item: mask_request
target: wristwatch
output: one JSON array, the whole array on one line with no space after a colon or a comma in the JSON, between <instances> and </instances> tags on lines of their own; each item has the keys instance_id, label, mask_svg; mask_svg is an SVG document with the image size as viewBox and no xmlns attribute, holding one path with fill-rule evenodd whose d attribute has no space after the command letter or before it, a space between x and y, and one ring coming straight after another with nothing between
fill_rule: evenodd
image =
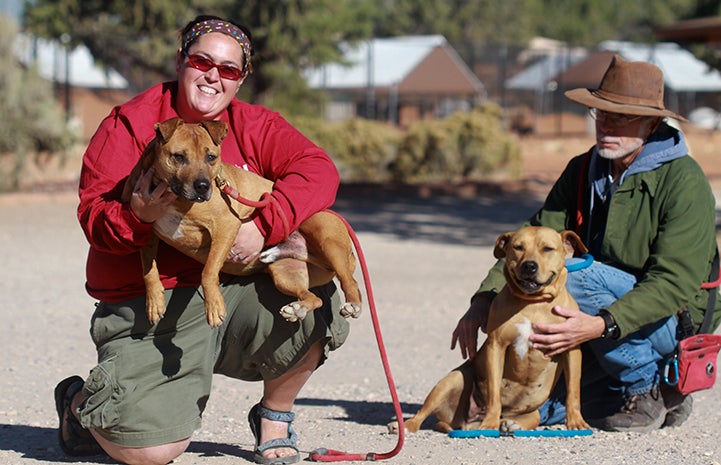
<instances>
[{"instance_id":1,"label":"wristwatch","mask_svg":"<svg viewBox=\"0 0 721 465\"><path fill-rule=\"evenodd\" d=\"M608 339L618 339L620 335L620 329L617 324L613 316L606 310L600 310L598 316L602 317L604 321L605 325L604 331L601 335L601 338Z\"/></svg>"}]
</instances>

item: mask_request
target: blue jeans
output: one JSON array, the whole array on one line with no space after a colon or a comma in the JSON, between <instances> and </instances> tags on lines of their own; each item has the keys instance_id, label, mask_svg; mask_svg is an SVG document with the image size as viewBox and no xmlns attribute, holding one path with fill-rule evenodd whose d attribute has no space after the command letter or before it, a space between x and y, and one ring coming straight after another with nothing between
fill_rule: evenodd
<instances>
[{"instance_id":1,"label":"blue jeans","mask_svg":"<svg viewBox=\"0 0 721 465\"><path fill-rule=\"evenodd\" d=\"M583 370L581 384L583 389L597 383L605 383L625 397L646 393L655 385L659 383L665 358L673 352L677 345L677 318L674 316L645 326L619 340L599 339L588 341L583 355L594 354L599 370ZM595 261L591 266L568 273L567 289L577 302L581 311L590 315L597 315L602 308L606 308L633 288L637 279L632 275L616 268ZM561 423L565 420L565 386L558 385L552 394L551 398L540 407L542 425ZM569 259L568 264L576 262L581 259ZM585 358L584 368L590 361Z\"/></svg>"}]
</instances>

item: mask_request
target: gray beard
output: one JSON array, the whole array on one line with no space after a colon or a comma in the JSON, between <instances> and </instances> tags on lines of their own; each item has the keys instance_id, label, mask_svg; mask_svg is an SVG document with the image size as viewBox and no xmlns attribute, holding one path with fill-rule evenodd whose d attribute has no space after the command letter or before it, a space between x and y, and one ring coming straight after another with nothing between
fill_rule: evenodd
<instances>
[{"instance_id":1,"label":"gray beard","mask_svg":"<svg viewBox=\"0 0 721 465\"><path fill-rule=\"evenodd\" d=\"M598 155L602 158L609 160L613 160L617 159L622 158L626 155L621 152L608 150L606 149L599 149L598 151Z\"/></svg>"}]
</instances>

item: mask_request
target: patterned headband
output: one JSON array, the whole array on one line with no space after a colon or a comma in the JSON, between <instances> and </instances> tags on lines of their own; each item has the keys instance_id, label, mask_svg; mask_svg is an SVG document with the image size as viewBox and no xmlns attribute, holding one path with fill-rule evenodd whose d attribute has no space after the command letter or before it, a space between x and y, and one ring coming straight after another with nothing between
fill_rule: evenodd
<instances>
[{"instance_id":1,"label":"patterned headband","mask_svg":"<svg viewBox=\"0 0 721 465\"><path fill-rule=\"evenodd\" d=\"M252 71L252 67L250 62L251 58L251 45L250 41L244 32L238 27L231 23L221 20L210 19L196 23L192 27L188 32L183 35L182 40L182 50L186 52L192 43L199 37L207 33L214 32L218 32L230 36L237 40L240 45L243 52L244 61L243 66L243 73L246 74Z\"/></svg>"}]
</instances>

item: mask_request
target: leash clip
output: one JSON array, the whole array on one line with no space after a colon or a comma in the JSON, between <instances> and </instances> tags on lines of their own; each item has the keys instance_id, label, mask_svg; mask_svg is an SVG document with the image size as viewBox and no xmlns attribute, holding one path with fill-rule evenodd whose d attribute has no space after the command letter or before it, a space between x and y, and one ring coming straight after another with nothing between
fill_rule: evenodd
<instances>
[{"instance_id":1,"label":"leash clip","mask_svg":"<svg viewBox=\"0 0 721 465\"><path fill-rule=\"evenodd\" d=\"M217 184L219 189L224 189L228 184L227 180L224 178L219 174L218 174L215 179L216 183Z\"/></svg>"},{"instance_id":2,"label":"leash clip","mask_svg":"<svg viewBox=\"0 0 721 465\"><path fill-rule=\"evenodd\" d=\"M674 386L678 384L679 378L679 370L678 355L674 353L673 357L668 360L665 365L664 372L664 381L670 386Z\"/></svg>"}]
</instances>

